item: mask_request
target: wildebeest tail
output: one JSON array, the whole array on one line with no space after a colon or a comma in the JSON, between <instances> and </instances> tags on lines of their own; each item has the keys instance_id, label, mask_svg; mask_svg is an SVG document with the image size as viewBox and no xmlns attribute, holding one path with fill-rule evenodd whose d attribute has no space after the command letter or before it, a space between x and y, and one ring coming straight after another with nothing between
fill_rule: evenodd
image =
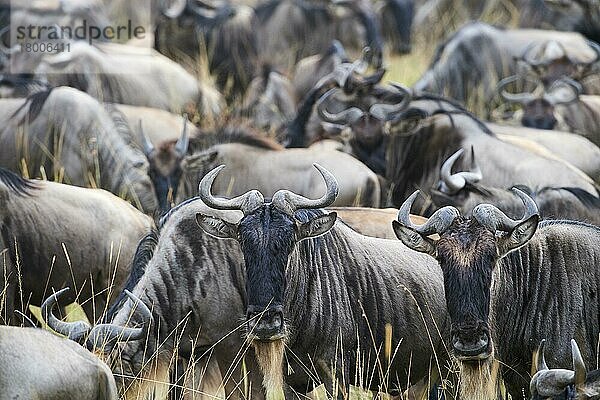
<instances>
[{"instance_id":1,"label":"wildebeest tail","mask_svg":"<svg viewBox=\"0 0 600 400\"><path fill-rule=\"evenodd\" d=\"M132 292L135 287L145 273L146 266L152 257L158 242L158 232L153 229L143 238L139 242L132 262L130 274L123 290L119 295L116 300L107 312L104 318L105 322L111 321L128 297L125 295L125 290Z\"/></svg>"}]
</instances>

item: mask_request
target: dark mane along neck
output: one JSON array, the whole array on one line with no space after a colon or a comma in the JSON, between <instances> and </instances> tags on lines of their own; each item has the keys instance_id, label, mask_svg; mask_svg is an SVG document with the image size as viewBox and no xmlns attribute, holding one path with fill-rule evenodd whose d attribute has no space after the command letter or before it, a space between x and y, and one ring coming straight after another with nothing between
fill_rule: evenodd
<instances>
[{"instance_id":1,"label":"dark mane along neck","mask_svg":"<svg viewBox=\"0 0 600 400\"><path fill-rule=\"evenodd\" d=\"M347 298L347 290L344 278L344 266L339 257L346 259L352 257L353 252L352 248L340 230L338 223L325 235L299 242L291 253L286 271L287 287L285 303L291 326L291 344L295 341L303 342L304 338L316 333L330 337L335 337L340 334L340 326L351 330L354 325L354 316L348 314L348 310L342 300ZM316 216L325 214L323 210L299 210L295 216L301 221L306 221Z\"/></svg>"},{"instance_id":2,"label":"dark mane along neck","mask_svg":"<svg viewBox=\"0 0 600 400\"><path fill-rule=\"evenodd\" d=\"M399 205L413 192L416 187L432 187L439 174L440 167L447 157L458 149L463 139L463 132L454 126L438 126L439 119L434 116L426 119L415 131L408 134L392 134L389 140L387 162L387 179L393 184L392 201L393 205Z\"/></svg>"},{"instance_id":3,"label":"dark mane along neck","mask_svg":"<svg viewBox=\"0 0 600 400\"><path fill-rule=\"evenodd\" d=\"M260 132L254 129L246 121L232 121L223 126L214 130L209 132L205 132L190 139L190 154L208 149L212 146L220 144L233 143L239 143L263 149L274 150L281 150L284 148L273 139L266 136Z\"/></svg>"},{"instance_id":4,"label":"dark mane along neck","mask_svg":"<svg viewBox=\"0 0 600 400\"><path fill-rule=\"evenodd\" d=\"M4 168L0 168L0 183L5 185L14 193L20 196L29 196L33 195L34 191L39 188L35 181L27 180L12 172Z\"/></svg>"}]
</instances>

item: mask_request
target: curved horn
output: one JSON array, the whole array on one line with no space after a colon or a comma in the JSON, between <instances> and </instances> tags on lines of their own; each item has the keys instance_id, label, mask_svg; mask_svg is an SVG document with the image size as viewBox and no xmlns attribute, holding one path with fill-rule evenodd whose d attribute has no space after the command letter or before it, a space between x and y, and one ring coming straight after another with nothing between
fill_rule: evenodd
<instances>
[{"instance_id":1,"label":"curved horn","mask_svg":"<svg viewBox=\"0 0 600 400\"><path fill-rule=\"evenodd\" d=\"M167 3L166 6L163 10L163 14L169 18L172 19L178 18L183 12L185 9L187 4L187 0L175 0L174 4L170 5L169 7Z\"/></svg>"},{"instance_id":2,"label":"curved horn","mask_svg":"<svg viewBox=\"0 0 600 400\"><path fill-rule=\"evenodd\" d=\"M446 206L438 210L429 218L425 224L419 225L413 223L410 219L410 212L415 200L420 192L419 189L405 200L399 210L397 219L401 224L414 230L422 235L430 235L435 233L440 234L444 232L452 223L456 218L460 216L460 212L454 206Z\"/></svg>"},{"instance_id":3,"label":"curved horn","mask_svg":"<svg viewBox=\"0 0 600 400\"><path fill-rule=\"evenodd\" d=\"M584 64L589 65L595 64L598 61L600 60L600 44L590 40L585 41L587 42L588 46L590 46L597 56L593 60Z\"/></svg>"},{"instance_id":4,"label":"curved horn","mask_svg":"<svg viewBox=\"0 0 600 400\"><path fill-rule=\"evenodd\" d=\"M218 198L213 196L211 192L211 188L214 181L219 172L226 166L224 165L220 165L209 172L203 177L199 184L199 196L204 203L210 207L221 210L241 210L246 215L251 213L264 204L264 197L258 190L252 190L240 196L230 199Z\"/></svg>"},{"instance_id":5,"label":"curved horn","mask_svg":"<svg viewBox=\"0 0 600 400\"><path fill-rule=\"evenodd\" d=\"M367 76L366 75L362 81L363 85L374 85L380 82L385 74L386 70L387 69L381 68L380 68L371 75Z\"/></svg>"},{"instance_id":6,"label":"curved horn","mask_svg":"<svg viewBox=\"0 0 600 400\"><path fill-rule=\"evenodd\" d=\"M572 103L578 100L580 94L583 90L581 84L568 77L563 77L552 84L547 93L544 94L544 99L553 105L566 104Z\"/></svg>"},{"instance_id":7,"label":"curved horn","mask_svg":"<svg viewBox=\"0 0 600 400\"><path fill-rule=\"evenodd\" d=\"M47 298L41 306L41 312L42 318L48 326L58 333L68 337L68 338L81 344L83 344L91 328L89 324L84 321L70 322L64 322L53 315L53 310L59 298L63 296L70 288L66 287Z\"/></svg>"},{"instance_id":8,"label":"curved horn","mask_svg":"<svg viewBox=\"0 0 600 400\"><path fill-rule=\"evenodd\" d=\"M412 97L412 93L410 89L403 86L399 84L393 83L391 85L397 93L403 95L402 99L399 103L395 104L383 104L377 103L372 105L369 110L369 113L376 118L383 121L388 121L393 120L396 115L400 112L406 109Z\"/></svg>"},{"instance_id":9,"label":"curved horn","mask_svg":"<svg viewBox=\"0 0 600 400\"><path fill-rule=\"evenodd\" d=\"M497 86L497 90L505 101L512 103L525 104L535 99L535 96L531 93L526 92L518 93L510 93L504 88L511 83L515 82L518 78L517 74L503 79L499 82Z\"/></svg>"},{"instance_id":10,"label":"curved horn","mask_svg":"<svg viewBox=\"0 0 600 400\"><path fill-rule=\"evenodd\" d=\"M153 317L150 311L144 302L143 302L129 291L125 289L125 293L131 301L132 305L129 305L129 308L139 307L140 311L144 317L142 327L132 328L120 326L113 324L99 324L93 327L89 335L87 343L89 349L102 349L106 346L111 347L118 342L143 339L148 335L149 328L153 321Z\"/></svg>"},{"instance_id":11,"label":"curved horn","mask_svg":"<svg viewBox=\"0 0 600 400\"><path fill-rule=\"evenodd\" d=\"M549 370L545 360L545 344L546 340L542 339L539 345L538 350L538 358L537 367L536 365L537 370L536 372L547 370Z\"/></svg>"},{"instance_id":12,"label":"curved horn","mask_svg":"<svg viewBox=\"0 0 600 400\"><path fill-rule=\"evenodd\" d=\"M154 146L145 134L142 124L142 120L140 118L139 123L139 130L142 142L143 151L146 156L148 157L154 150Z\"/></svg>"},{"instance_id":13,"label":"curved horn","mask_svg":"<svg viewBox=\"0 0 600 400\"><path fill-rule=\"evenodd\" d=\"M440 174L443 184L441 191L450 194L454 194L463 189L466 185L468 183L472 184L478 182L482 179L482 174L480 169L476 163L474 149L471 145L471 171L462 171L454 174L450 173L456 161L462 156L464 149L460 149L451 156L444 163L441 168Z\"/></svg>"},{"instance_id":14,"label":"curved horn","mask_svg":"<svg viewBox=\"0 0 600 400\"><path fill-rule=\"evenodd\" d=\"M548 60L545 60L543 57L537 60L533 59L531 53L538 43L531 43L524 51L523 56L521 57L524 62L533 67L541 66L544 65L548 64ZM542 44L542 45L545 51L546 46L548 45L548 41L547 41Z\"/></svg>"},{"instance_id":15,"label":"curved horn","mask_svg":"<svg viewBox=\"0 0 600 400\"><path fill-rule=\"evenodd\" d=\"M326 110L326 104L334 92L338 90L337 88L333 88L326 92L317 102L317 110L318 114L323 121L333 123L345 125L350 124L361 118L364 113L363 111L356 107L351 107L338 113L331 113Z\"/></svg>"},{"instance_id":16,"label":"curved horn","mask_svg":"<svg viewBox=\"0 0 600 400\"><path fill-rule=\"evenodd\" d=\"M273 195L272 204L277 208L292 217L297 209L313 209L326 207L332 204L336 199L339 190L337 180L327 169L316 163L312 164L320 173L326 185L326 192L320 199L309 199L303 196L294 193L288 190L279 190Z\"/></svg>"},{"instance_id":17,"label":"curved horn","mask_svg":"<svg viewBox=\"0 0 600 400\"><path fill-rule=\"evenodd\" d=\"M16 53L20 51L21 47L19 44L15 44L15 45L11 47L6 47L2 39L2 38L10 29L10 25L5 27L0 30L0 52L1 52L7 55L11 55ZM10 46L10 42L9 45Z\"/></svg>"},{"instance_id":18,"label":"curved horn","mask_svg":"<svg viewBox=\"0 0 600 400\"><path fill-rule=\"evenodd\" d=\"M177 141L175 146L175 150L179 156L184 156L187 152L189 144L188 129L188 121L187 114L183 114L183 128L182 133L180 137Z\"/></svg>"},{"instance_id":19,"label":"curved horn","mask_svg":"<svg viewBox=\"0 0 600 400\"><path fill-rule=\"evenodd\" d=\"M513 220L496 207L490 204L481 204L475 207L472 212L472 217L478 221L483 226L493 231L499 231L510 232L518 225L533 216L539 214L537 206L533 199L525 193L516 188L512 188L513 193L519 197L525 206L525 212L523 218L520 220Z\"/></svg>"},{"instance_id":20,"label":"curved horn","mask_svg":"<svg viewBox=\"0 0 600 400\"><path fill-rule=\"evenodd\" d=\"M574 339L572 339L571 342L573 362L573 366L575 373L575 384L579 385L584 383L587 375L587 370L579 349L578 345Z\"/></svg>"}]
</instances>

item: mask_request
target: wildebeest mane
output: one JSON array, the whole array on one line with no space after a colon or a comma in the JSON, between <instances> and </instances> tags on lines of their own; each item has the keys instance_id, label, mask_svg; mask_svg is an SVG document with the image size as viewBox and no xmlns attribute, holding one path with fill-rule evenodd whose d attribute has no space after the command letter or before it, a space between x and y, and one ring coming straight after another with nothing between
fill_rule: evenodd
<instances>
[{"instance_id":1,"label":"wildebeest mane","mask_svg":"<svg viewBox=\"0 0 600 400\"><path fill-rule=\"evenodd\" d=\"M142 238L138 244L131 266L130 274L123 289L113 304L108 310L104 318L104 321L111 321L127 299L127 297L124 290L134 291L133 290L144 274L147 265L153 255L158 242L159 233L156 230L152 229L147 235Z\"/></svg>"},{"instance_id":2,"label":"wildebeest mane","mask_svg":"<svg viewBox=\"0 0 600 400\"><path fill-rule=\"evenodd\" d=\"M464 115L470 117L481 129L485 133L491 136L496 136L480 119L478 119L475 115L468 111L464 109L460 110L447 110L439 109L431 113L431 116L436 115L447 115L451 121L453 127L454 125L454 121L452 118L453 115Z\"/></svg>"},{"instance_id":3,"label":"wildebeest mane","mask_svg":"<svg viewBox=\"0 0 600 400\"><path fill-rule=\"evenodd\" d=\"M16 194L23 196L28 196L32 195L32 191L40 188L33 181L25 179L11 171L4 168L0 167L0 182L4 184L11 190Z\"/></svg>"},{"instance_id":4,"label":"wildebeest mane","mask_svg":"<svg viewBox=\"0 0 600 400\"><path fill-rule=\"evenodd\" d=\"M549 226L556 225L572 225L590 228L594 229L600 232L600 227L595 225L584 222L562 219L558 219L554 220L548 219L550 220L543 220L539 222L539 227Z\"/></svg>"},{"instance_id":5,"label":"wildebeest mane","mask_svg":"<svg viewBox=\"0 0 600 400\"><path fill-rule=\"evenodd\" d=\"M18 115L24 110L28 107L27 111L18 122L19 127L23 124L27 118L27 123L32 123L39 115L53 89L52 86L46 90L40 91L32 94L28 96L23 104L12 114L10 118L14 118Z\"/></svg>"},{"instance_id":6,"label":"wildebeest mane","mask_svg":"<svg viewBox=\"0 0 600 400\"><path fill-rule=\"evenodd\" d=\"M284 148L280 144L251 127L250 124L242 120L238 120L227 123L220 127L210 131L202 133L193 138L190 138L189 153L192 154L199 151L203 151L215 145L230 143L236 143L243 144L263 149L274 150L281 150Z\"/></svg>"},{"instance_id":7,"label":"wildebeest mane","mask_svg":"<svg viewBox=\"0 0 600 400\"><path fill-rule=\"evenodd\" d=\"M194 201L199 200L200 200L200 196L197 196L187 199L180 203L175 206L161 216L157 224L157 229L158 227L159 232L172 215L178 210L182 207Z\"/></svg>"},{"instance_id":8,"label":"wildebeest mane","mask_svg":"<svg viewBox=\"0 0 600 400\"><path fill-rule=\"evenodd\" d=\"M600 198L594 195L583 189L575 187L563 187L559 188L545 188L545 190L564 190L570 193L578 199L584 205L589 208L595 208L600 209Z\"/></svg>"},{"instance_id":9,"label":"wildebeest mane","mask_svg":"<svg viewBox=\"0 0 600 400\"><path fill-rule=\"evenodd\" d=\"M123 138L128 145L133 147L137 147L134 138L134 134L130 125L126 117L114 104L110 103L103 103L105 109L111 118L113 122L118 134Z\"/></svg>"}]
</instances>

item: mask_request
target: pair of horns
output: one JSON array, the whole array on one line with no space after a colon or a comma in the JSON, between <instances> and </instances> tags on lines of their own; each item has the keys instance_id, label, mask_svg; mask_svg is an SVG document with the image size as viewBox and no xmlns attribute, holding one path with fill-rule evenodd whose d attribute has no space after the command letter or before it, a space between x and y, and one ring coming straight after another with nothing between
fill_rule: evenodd
<instances>
[{"instance_id":1,"label":"pair of horns","mask_svg":"<svg viewBox=\"0 0 600 400\"><path fill-rule=\"evenodd\" d=\"M92 327L88 323L83 321L71 322L64 322L57 318L53 313L54 308L58 301L69 289L68 287L55 293L45 300L41 308L42 317L53 330L85 346L92 351L96 349L110 349L116 343L121 341L138 340L144 339L147 336L149 328L153 320L152 314L146 305L129 291L124 291L131 301L128 306L130 310L134 307L138 307L144 317L144 321L142 327L134 328L125 327L112 324L99 324Z\"/></svg>"},{"instance_id":2,"label":"pair of horns","mask_svg":"<svg viewBox=\"0 0 600 400\"><path fill-rule=\"evenodd\" d=\"M357 107L353 106L339 112L333 113L327 110L327 105L332 102L332 95L341 89L335 88L331 89L322 96L317 102L317 112L321 119L325 122L341 125L350 125L362 118L367 113L379 120L385 122L394 119L397 114L406 108L411 99L411 93L409 89L397 84L393 86L395 93L402 96L402 100L396 104L386 104L376 103L370 106L369 111L364 111Z\"/></svg>"},{"instance_id":3,"label":"pair of horns","mask_svg":"<svg viewBox=\"0 0 600 400\"><path fill-rule=\"evenodd\" d=\"M533 377L530 384L530 390L532 394L537 394L543 397L549 397L561 395L569 385L580 385L585 382L587 374L587 370L577 343L574 339L571 340L572 360L574 370L560 369L549 369L545 359L545 339L541 341L538 350L538 354L537 371Z\"/></svg>"},{"instance_id":4,"label":"pair of horns","mask_svg":"<svg viewBox=\"0 0 600 400\"><path fill-rule=\"evenodd\" d=\"M183 126L182 133L180 137L177 141L175 146L175 150L178 156L182 157L186 155L189 144L189 139L187 126L188 122L187 114L183 114ZM142 122L140 118L139 123L139 131L141 136L143 149L144 153L147 157L150 156L155 149L154 145L152 143L145 134L142 126Z\"/></svg>"},{"instance_id":5,"label":"pair of horns","mask_svg":"<svg viewBox=\"0 0 600 400\"><path fill-rule=\"evenodd\" d=\"M326 193L319 199L310 199L287 190L279 190L273 195L272 202L274 206L288 215L293 217L296 210L301 209L309 209L322 208L331 205L336 199L338 192L338 184L334 176L323 167L316 163L312 165L319 171L325 182L326 186ZM219 172L226 166L220 165L205 175L202 179L199 185L199 196L203 202L214 209L225 210L240 210L246 215L251 213L259 208L265 203L264 197L258 190L252 190L240 196L229 199L215 197L211 192L212 185Z\"/></svg>"},{"instance_id":6,"label":"pair of horns","mask_svg":"<svg viewBox=\"0 0 600 400\"><path fill-rule=\"evenodd\" d=\"M594 51L595 55L594 59L588 62L583 62L572 59L562 43L554 40L549 40L542 44L542 48L543 52L542 56L537 59L534 58L533 49L536 47L537 43L532 43L525 49L521 58L525 63L533 67L542 67L547 65L557 59L564 58L568 59L571 63L579 65L592 65L600 59L600 45L592 41L588 40L586 42L590 48ZM548 58L543 56L548 55Z\"/></svg>"},{"instance_id":7,"label":"pair of horns","mask_svg":"<svg viewBox=\"0 0 600 400\"><path fill-rule=\"evenodd\" d=\"M580 83L568 77L564 77L553 82L547 90L545 90L542 96L537 96L531 92L510 93L505 89L508 85L518 80L518 75L514 75L501 80L498 84L497 90L505 101L518 104L525 105L537 99L542 98L552 105L567 104L571 103L577 100L583 89Z\"/></svg>"},{"instance_id":8,"label":"pair of horns","mask_svg":"<svg viewBox=\"0 0 600 400\"><path fill-rule=\"evenodd\" d=\"M498 208L490 204L481 204L475 207L472 212L472 217L480 223L484 227L494 232L499 231L510 232L518 225L533 216L538 214L537 206L532 198L517 188L512 188L513 193L519 197L525 206L525 212L523 218L519 220L514 220L509 217ZM456 218L460 216L459 210L452 206L446 206L438 210L429 218L425 224L419 225L415 224L410 220L409 216L412 206L420 191L417 190L403 203L399 210L398 217L398 221L403 225L414 230L422 235L428 236L432 234L441 234L446 231Z\"/></svg>"}]
</instances>

